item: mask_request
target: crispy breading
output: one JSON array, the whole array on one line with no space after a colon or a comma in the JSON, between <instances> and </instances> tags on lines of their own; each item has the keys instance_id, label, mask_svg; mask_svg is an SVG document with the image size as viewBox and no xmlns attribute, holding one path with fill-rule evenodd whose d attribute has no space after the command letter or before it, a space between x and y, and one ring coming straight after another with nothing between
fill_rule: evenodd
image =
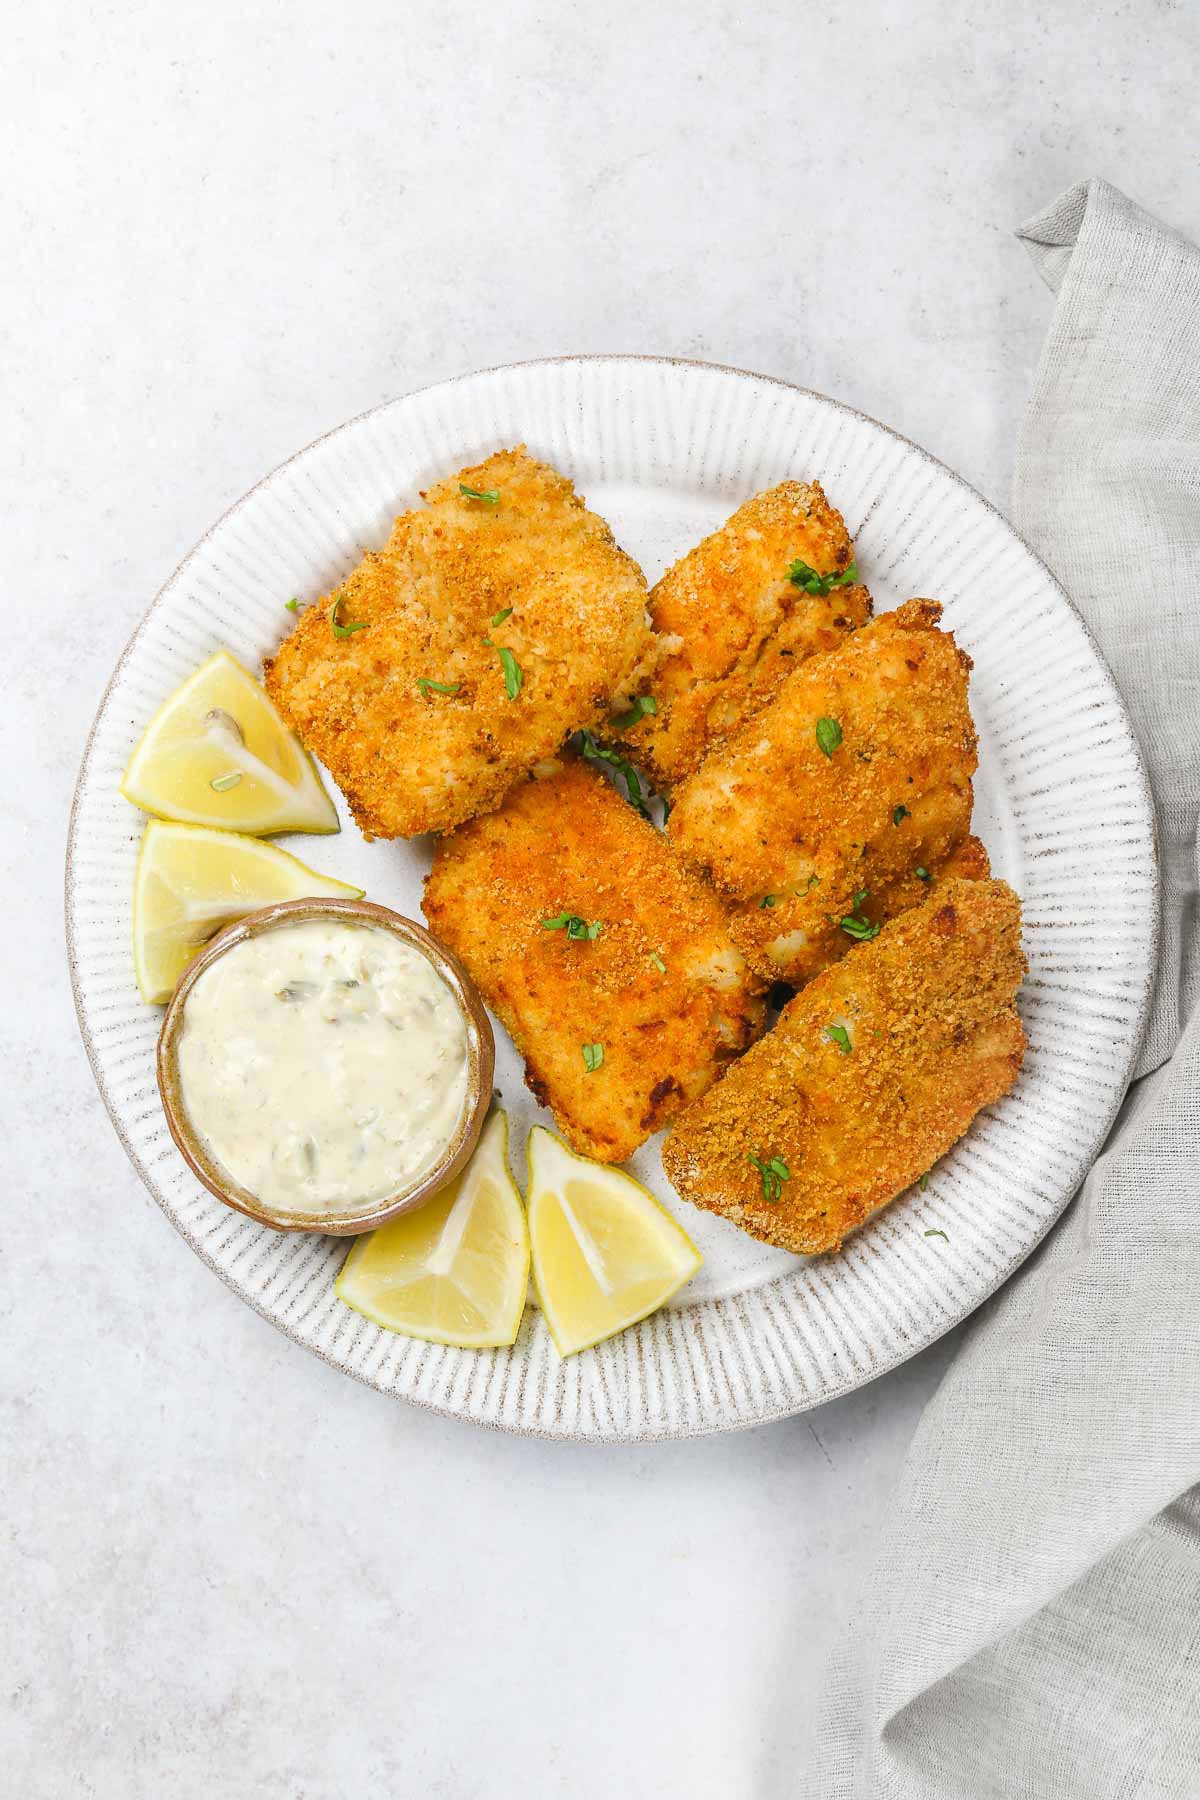
<instances>
[{"instance_id":1,"label":"crispy breading","mask_svg":"<svg viewBox=\"0 0 1200 1800\"><path fill-rule=\"evenodd\" d=\"M628 753L646 768L658 789L667 790L697 767L708 750L768 701L802 659L832 649L871 614L871 600L865 586L834 587L827 595L809 594L788 579L788 570L799 560L821 576L843 572L851 562L852 546L841 514L829 504L820 484L786 481L747 500L726 523L677 561L650 591L650 613L665 654L652 682L656 710L620 735Z\"/></svg>"},{"instance_id":2,"label":"crispy breading","mask_svg":"<svg viewBox=\"0 0 1200 1800\"><path fill-rule=\"evenodd\" d=\"M968 658L938 626L942 607L929 600L913 600L852 633L836 651L807 660L782 686L772 703L748 721L677 790L668 828L671 840L688 864L707 873L734 908L730 932L760 974L797 983L812 978L872 927L921 901L969 830L977 740L967 704Z\"/></svg>"},{"instance_id":3,"label":"crispy breading","mask_svg":"<svg viewBox=\"0 0 1200 1800\"><path fill-rule=\"evenodd\" d=\"M662 834L638 815L607 780L573 758L513 788L499 811L471 822L438 843L423 902L430 928L462 961L526 1061L528 1085L577 1150L606 1162L620 1162L702 1092L761 1029L764 1008L711 889L682 869ZM565 914L602 927L594 939L545 926ZM589 1072L582 1047L603 1046L601 1066Z\"/></svg>"},{"instance_id":4,"label":"crispy breading","mask_svg":"<svg viewBox=\"0 0 1200 1800\"><path fill-rule=\"evenodd\" d=\"M499 453L442 481L424 496L429 504L399 516L384 550L369 553L335 592L307 610L264 671L267 690L305 745L329 767L366 837L396 837L443 830L498 805L510 785L538 759L553 754L573 728L596 726L608 717L613 698L649 678L656 649L647 625L645 577L616 543L606 522L586 509L570 481L520 448ZM338 599L337 625L367 627L338 637L331 616ZM461 493L460 485L498 497L495 503Z\"/></svg>"},{"instance_id":5,"label":"crispy breading","mask_svg":"<svg viewBox=\"0 0 1200 1800\"><path fill-rule=\"evenodd\" d=\"M800 1254L837 1249L847 1234L916 1180L961 1137L981 1108L1000 1098L1016 1080L1027 1041L1013 1001L1026 967L1020 944L1020 902L1005 882L955 880L815 979L787 1005L774 1028L700 1101L680 1116L663 1146L663 1168L679 1193L700 1207L720 1213L757 1237ZM768 1166L779 1158L787 1177L765 1183L779 1198L766 1198L763 1176L750 1157Z\"/></svg>"},{"instance_id":6,"label":"crispy breading","mask_svg":"<svg viewBox=\"0 0 1200 1800\"><path fill-rule=\"evenodd\" d=\"M937 868L929 891L938 892L952 879L987 880L991 875L990 859L985 846L977 836L968 835Z\"/></svg>"}]
</instances>

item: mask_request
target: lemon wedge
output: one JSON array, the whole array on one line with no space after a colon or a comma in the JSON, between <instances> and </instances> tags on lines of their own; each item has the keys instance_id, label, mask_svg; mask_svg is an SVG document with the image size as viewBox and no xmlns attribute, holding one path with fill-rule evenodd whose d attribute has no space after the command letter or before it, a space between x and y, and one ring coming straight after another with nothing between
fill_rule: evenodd
<instances>
[{"instance_id":1,"label":"lemon wedge","mask_svg":"<svg viewBox=\"0 0 1200 1800\"><path fill-rule=\"evenodd\" d=\"M135 969L139 989L144 1000L157 1004L168 999L183 968L211 936L223 926L273 902L310 896L360 898L364 890L320 875L283 850L250 837L201 827L154 820L147 824L135 873L133 915Z\"/></svg>"},{"instance_id":2,"label":"lemon wedge","mask_svg":"<svg viewBox=\"0 0 1200 1800\"><path fill-rule=\"evenodd\" d=\"M510 1346L517 1336L526 1299L529 1265L529 1240L524 1209L507 1164L507 1116L498 1110L488 1120L473 1156L464 1172L426 1204L356 1241L336 1281L335 1292L348 1305L385 1328L429 1341L467 1348Z\"/></svg>"},{"instance_id":3,"label":"lemon wedge","mask_svg":"<svg viewBox=\"0 0 1200 1800\"><path fill-rule=\"evenodd\" d=\"M529 1219L535 1287L553 1340L562 1356L572 1355L611 1336L654 1312L700 1268L702 1257L685 1232L642 1185L619 1169L577 1156L554 1134L536 1126L529 1135Z\"/></svg>"},{"instance_id":4,"label":"lemon wedge","mask_svg":"<svg viewBox=\"0 0 1200 1800\"><path fill-rule=\"evenodd\" d=\"M311 760L259 684L223 649L210 656L166 701L148 725L126 769L120 788L122 796L143 810L165 819L259 835L287 831L331 833L339 829L337 815Z\"/></svg>"}]
</instances>

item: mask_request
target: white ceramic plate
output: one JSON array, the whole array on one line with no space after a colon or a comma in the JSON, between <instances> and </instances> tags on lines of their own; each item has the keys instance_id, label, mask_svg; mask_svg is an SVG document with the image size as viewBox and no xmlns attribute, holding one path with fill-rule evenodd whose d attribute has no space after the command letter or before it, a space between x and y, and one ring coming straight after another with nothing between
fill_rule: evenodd
<instances>
[{"instance_id":1,"label":"white ceramic plate","mask_svg":"<svg viewBox=\"0 0 1200 1800\"><path fill-rule=\"evenodd\" d=\"M588 1440L697 1435L793 1414L867 1381L935 1339L987 1297L1035 1246L1076 1189L1121 1100L1145 1019L1157 930L1157 879L1150 794L1123 704L1083 625L1051 576L998 514L947 469L876 422L824 397L737 370L658 359L598 357L518 365L461 378L384 405L319 440L262 481L209 532L159 594L120 660L100 709L80 774L67 858L68 942L80 1024L101 1092L134 1166L187 1242L237 1293L299 1343L379 1390L483 1425ZM154 1088L154 1047L161 1014L137 999L129 941L134 864L144 821L116 792L131 747L158 704L199 661L222 644L253 669L293 623L283 602L326 593L435 478L518 441L568 473L651 579L754 492L787 477L819 477L845 516L878 611L915 594L943 599L947 624L976 661L971 700L980 732L977 821L997 871L1023 894L1030 973L1021 1001L1032 1044L1017 1089L981 1117L920 1191L902 1197L833 1256L806 1261L769 1249L673 1196L650 1144L633 1165L700 1242L706 1265L674 1305L610 1343L563 1363L533 1307L513 1348L480 1354L427 1345L382 1331L339 1303L332 1288L345 1241L278 1235L226 1209L191 1176L169 1139ZM364 886L369 896L417 919L428 844L364 843L344 810L341 837L283 840L314 867ZM507 1036L497 1026L497 1080L514 1121L518 1177L525 1128L538 1117Z\"/></svg>"}]
</instances>

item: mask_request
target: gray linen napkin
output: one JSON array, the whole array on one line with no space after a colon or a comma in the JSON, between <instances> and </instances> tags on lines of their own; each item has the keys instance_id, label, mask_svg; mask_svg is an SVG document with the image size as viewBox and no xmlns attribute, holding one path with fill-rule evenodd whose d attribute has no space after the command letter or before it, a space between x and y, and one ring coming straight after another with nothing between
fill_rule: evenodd
<instances>
[{"instance_id":1,"label":"gray linen napkin","mask_svg":"<svg viewBox=\"0 0 1200 1800\"><path fill-rule=\"evenodd\" d=\"M1058 300L1021 441L1012 507L1017 526L1060 578L1097 636L1132 713L1155 788L1164 879L1164 927L1154 1008L1135 1083L1109 1140L1064 1220L1026 1267L980 1314L915 1433L860 1610L832 1664L816 1761L803 1791L822 1800L1195 1800L1200 1794L1200 1487L1200 1280L1200 1046L1197 821L1200 804L1200 250L1096 179L1073 188L1019 233Z\"/></svg>"}]
</instances>

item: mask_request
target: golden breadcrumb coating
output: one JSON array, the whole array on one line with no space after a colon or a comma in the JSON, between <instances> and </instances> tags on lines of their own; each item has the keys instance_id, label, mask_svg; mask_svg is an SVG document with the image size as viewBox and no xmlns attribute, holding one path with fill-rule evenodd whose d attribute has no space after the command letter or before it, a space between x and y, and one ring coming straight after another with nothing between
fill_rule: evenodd
<instances>
[{"instance_id":1,"label":"golden breadcrumb coating","mask_svg":"<svg viewBox=\"0 0 1200 1800\"><path fill-rule=\"evenodd\" d=\"M990 860L986 848L978 837L969 834L938 867L931 883L927 886L925 895L917 897L921 904L930 892L939 892L951 879L987 880L991 874Z\"/></svg>"},{"instance_id":2,"label":"golden breadcrumb coating","mask_svg":"<svg viewBox=\"0 0 1200 1800\"><path fill-rule=\"evenodd\" d=\"M267 690L307 748L326 764L367 837L404 837L446 829L499 804L510 785L539 758L555 753L569 731L607 720L612 699L650 678L655 651L647 624L645 580L639 568L615 543L607 523L584 507L570 481L520 448L499 453L442 481L425 496L427 505L399 516L384 550L369 553L335 593L307 609L264 673ZM330 617L339 599L337 625L367 627L339 638ZM498 500L472 499L460 491L460 483ZM510 694L514 668L520 673L520 691Z\"/></svg>"},{"instance_id":3,"label":"golden breadcrumb coating","mask_svg":"<svg viewBox=\"0 0 1200 1800\"><path fill-rule=\"evenodd\" d=\"M679 1193L700 1207L722 1214L756 1237L800 1254L837 1249L847 1234L921 1176L963 1134L980 1109L1001 1097L1015 1082L1027 1041L1013 1001L1027 966L1020 945L1020 902L1005 882L955 880L818 977L788 1004L776 1025L706 1096L680 1116L663 1146L663 1168ZM788 1177L766 1183L779 1197L769 1199L752 1156L768 1166L778 1157Z\"/></svg>"},{"instance_id":4,"label":"golden breadcrumb coating","mask_svg":"<svg viewBox=\"0 0 1200 1800\"><path fill-rule=\"evenodd\" d=\"M647 769L657 787L667 790L697 767L708 750L768 701L802 659L831 649L871 615L871 598L862 585L835 587L826 595L808 594L788 579L788 569L801 560L820 576L843 572L852 560L852 547L841 514L829 504L820 485L786 481L745 501L726 523L675 563L650 592L650 612L664 655L652 686L657 710L620 735L630 755Z\"/></svg>"},{"instance_id":5,"label":"golden breadcrumb coating","mask_svg":"<svg viewBox=\"0 0 1200 1800\"><path fill-rule=\"evenodd\" d=\"M728 934L724 915L712 891L681 867L663 836L639 816L608 781L573 758L513 788L498 812L478 819L439 841L422 904L431 929L462 961L525 1059L528 1085L576 1150L605 1162L620 1162L706 1088L760 1030L765 1006ZM544 926L565 914L602 927L593 940ZM602 1045L603 1061L589 1072L582 1046Z\"/></svg>"},{"instance_id":6,"label":"golden breadcrumb coating","mask_svg":"<svg viewBox=\"0 0 1200 1800\"><path fill-rule=\"evenodd\" d=\"M798 983L811 978L884 920L920 903L969 829L977 742L967 703L968 658L938 626L942 608L930 600L913 600L849 635L837 651L807 660L782 686L772 703L749 720L678 788L668 824L671 840L687 864L707 873L735 908L730 932L761 975Z\"/></svg>"}]
</instances>

